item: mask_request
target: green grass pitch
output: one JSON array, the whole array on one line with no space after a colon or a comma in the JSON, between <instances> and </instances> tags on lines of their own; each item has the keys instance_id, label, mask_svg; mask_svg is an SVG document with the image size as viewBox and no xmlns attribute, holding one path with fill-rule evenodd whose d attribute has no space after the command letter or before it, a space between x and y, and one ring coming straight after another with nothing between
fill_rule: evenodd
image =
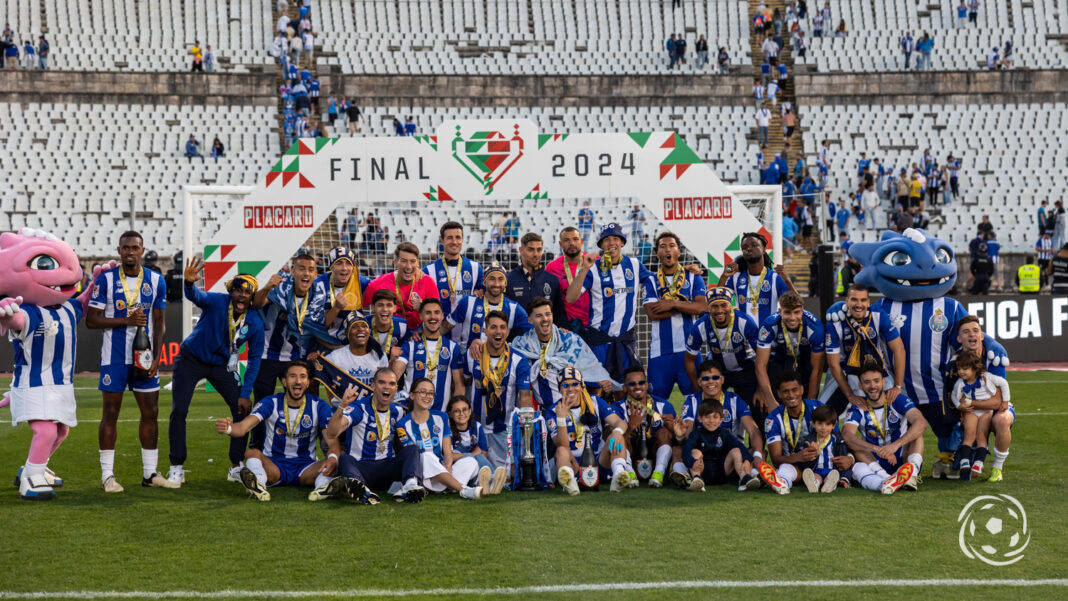
<instances>
[{"instance_id":1,"label":"green grass pitch","mask_svg":"<svg viewBox=\"0 0 1068 601\"><path fill-rule=\"evenodd\" d=\"M558 490L524 494L507 493L475 503L452 496L435 496L418 505L400 505L387 500L377 507L360 506L346 500L308 503L305 489L274 489L271 503L252 501L239 485L225 481L227 439L215 433L209 418L228 414L218 396L198 391L190 411L187 484L179 490L142 489L136 405L129 394L121 415L115 473L127 492L111 496L101 491L96 436L101 404L95 378L77 378L80 426L75 428L50 465L67 482L52 503L20 502L10 478L25 459L30 433L25 425L12 429L7 409L0 411L0 558L0 594L51 591L301 591L471 589L622 582L744 581L988 578L1028 580L1065 577L1068 572L1068 524L1064 466L1068 463L1068 372L1011 372L1009 379L1019 416L1003 483L925 481L917 493L903 492L887 497L856 489L811 496L802 486L783 498L765 489L741 494L729 486L699 494L671 489L591 493L572 499ZM895 587L773 588L626 590L526 594L546 599L702 599L711 597L816 599L893 598L964 599L1012 596L1019 598L1066 598L1064 583L1046 587L1008 588L1001 586L902 588ZM1017 497L1026 510L1032 539L1020 562L998 569L964 557L958 545L958 514L974 495L997 492ZM168 391L161 392L160 471L166 471ZM929 474L935 444L928 433L925 472ZM440 594L433 598L478 598L477 594Z\"/></svg>"}]
</instances>

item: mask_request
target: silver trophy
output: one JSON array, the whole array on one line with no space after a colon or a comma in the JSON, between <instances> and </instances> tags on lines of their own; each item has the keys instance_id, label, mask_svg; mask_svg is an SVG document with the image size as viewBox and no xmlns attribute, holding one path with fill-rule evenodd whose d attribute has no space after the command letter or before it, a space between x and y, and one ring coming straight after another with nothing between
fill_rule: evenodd
<instances>
[{"instance_id":1,"label":"silver trophy","mask_svg":"<svg viewBox=\"0 0 1068 601\"><path fill-rule=\"evenodd\" d=\"M517 408L518 417L521 433L520 476L520 482L518 490L525 491L533 491L538 489L536 474L536 463L532 448L532 441L535 422L537 418L537 412L532 408Z\"/></svg>"}]
</instances>

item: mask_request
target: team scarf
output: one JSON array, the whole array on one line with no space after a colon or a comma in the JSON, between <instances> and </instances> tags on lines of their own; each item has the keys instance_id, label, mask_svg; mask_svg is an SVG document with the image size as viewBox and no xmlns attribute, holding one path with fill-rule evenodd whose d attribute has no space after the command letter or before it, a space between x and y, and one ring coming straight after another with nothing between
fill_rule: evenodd
<instances>
[{"instance_id":1,"label":"team scarf","mask_svg":"<svg viewBox=\"0 0 1068 601\"><path fill-rule=\"evenodd\" d=\"M533 328L514 340L511 345L512 351L530 361L537 361L547 369L561 370L568 366L575 366L588 381L612 381L615 389L619 389L619 383L614 380L594 353L578 335L571 333L565 334L554 324L551 333L551 337L544 349ZM538 369L530 371L532 384L541 375Z\"/></svg>"},{"instance_id":2,"label":"team scarf","mask_svg":"<svg viewBox=\"0 0 1068 601\"><path fill-rule=\"evenodd\" d=\"M348 371L338 366L321 355L311 363L314 370L313 379L318 382L328 391L332 398L341 399L344 395L345 391L350 387L354 388L359 394L357 401L364 396L370 395L372 391L370 387L350 375Z\"/></svg>"},{"instance_id":3,"label":"team scarf","mask_svg":"<svg viewBox=\"0 0 1068 601\"><path fill-rule=\"evenodd\" d=\"M863 364L865 359L869 357L877 358L880 366L885 370L885 361L876 343L872 341L868 334L868 330L873 319L870 311L866 322L862 324L858 322L849 316L846 321L847 326L853 331L855 339L854 344L847 359L846 366L853 368L860 368ZM862 346L870 347L872 353L862 353Z\"/></svg>"},{"instance_id":4,"label":"team scarf","mask_svg":"<svg viewBox=\"0 0 1068 601\"><path fill-rule=\"evenodd\" d=\"M572 419L575 431L576 439L576 443L580 448L585 444L584 437L585 427L582 421L582 416L587 415L595 415L595 408L591 396L582 382L579 385L580 394L579 415L577 419L570 415L569 409L569 415Z\"/></svg>"},{"instance_id":5,"label":"team scarf","mask_svg":"<svg viewBox=\"0 0 1068 601\"><path fill-rule=\"evenodd\" d=\"M662 298L668 300L683 300L680 292L685 282L686 278L685 272L680 265L676 264L674 273L670 282L667 282L667 275L664 271L662 266L658 269L656 275L659 287L665 290L664 294Z\"/></svg>"},{"instance_id":6,"label":"team scarf","mask_svg":"<svg viewBox=\"0 0 1068 601\"><path fill-rule=\"evenodd\" d=\"M479 359L479 368L482 374L481 384L486 396L487 422L492 422L503 416L502 389L502 384L509 366L511 356L506 344L503 353L499 356L496 368L493 367L492 360L489 353L489 345L484 343L482 353Z\"/></svg>"},{"instance_id":7,"label":"team scarf","mask_svg":"<svg viewBox=\"0 0 1068 601\"><path fill-rule=\"evenodd\" d=\"M363 303L360 279L355 268L349 280L344 286L343 293L354 299L350 304L342 307L342 310L348 311L355 310L359 310L363 308ZM332 282L332 280L328 280L327 287L331 306L333 306L336 298L335 287Z\"/></svg>"}]
</instances>

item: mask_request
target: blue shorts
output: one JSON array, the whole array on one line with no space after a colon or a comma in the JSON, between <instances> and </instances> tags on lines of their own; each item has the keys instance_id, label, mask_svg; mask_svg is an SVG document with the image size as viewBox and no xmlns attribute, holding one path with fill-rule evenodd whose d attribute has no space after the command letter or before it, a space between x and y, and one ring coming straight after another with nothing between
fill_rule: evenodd
<instances>
[{"instance_id":1,"label":"blue shorts","mask_svg":"<svg viewBox=\"0 0 1068 601\"><path fill-rule=\"evenodd\" d=\"M689 395L695 392L685 368L685 352L677 352L649 359L647 373L651 393L656 396L668 399L674 387L677 383L683 395ZM695 365L699 365L701 361L700 354L695 360Z\"/></svg>"},{"instance_id":2,"label":"blue shorts","mask_svg":"<svg viewBox=\"0 0 1068 601\"><path fill-rule=\"evenodd\" d=\"M280 479L269 486L297 486L302 472L315 462L315 459L292 458L280 458L268 457L278 468L280 472Z\"/></svg>"},{"instance_id":3,"label":"blue shorts","mask_svg":"<svg viewBox=\"0 0 1068 601\"><path fill-rule=\"evenodd\" d=\"M160 384L158 375L151 378L138 378L135 374L135 368L131 365L122 364L118 365L101 366L99 384L98 389L105 392L114 392L121 393L128 389L137 392L155 392L160 390Z\"/></svg>"}]
</instances>

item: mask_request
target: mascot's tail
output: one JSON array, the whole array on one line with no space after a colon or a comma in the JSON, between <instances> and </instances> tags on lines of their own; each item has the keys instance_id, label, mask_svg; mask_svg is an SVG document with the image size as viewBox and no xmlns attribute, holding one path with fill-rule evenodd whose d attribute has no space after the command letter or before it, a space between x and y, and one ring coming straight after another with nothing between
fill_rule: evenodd
<instances>
[{"instance_id":1,"label":"mascot's tail","mask_svg":"<svg viewBox=\"0 0 1068 601\"><path fill-rule=\"evenodd\" d=\"M0 400L0 408L9 406L10 402L10 392L5 392Z\"/></svg>"}]
</instances>

